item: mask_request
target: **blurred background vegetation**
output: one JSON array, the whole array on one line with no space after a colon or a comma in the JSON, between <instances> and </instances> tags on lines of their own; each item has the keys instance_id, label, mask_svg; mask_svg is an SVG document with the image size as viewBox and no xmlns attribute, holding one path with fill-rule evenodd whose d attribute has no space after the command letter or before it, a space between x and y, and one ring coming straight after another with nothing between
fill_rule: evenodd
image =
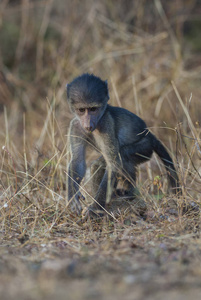
<instances>
[{"instance_id":1,"label":"blurred background vegetation","mask_svg":"<svg viewBox=\"0 0 201 300\"><path fill-rule=\"evenodd\" d=\"M192 0L160 1L131 0L121 1L94 1L90 0L82 1L76 0L72 1L14 0L0 0L0 98L1 112L6 105L8 112L8 116L12 115L11 123L16 124L15 117L19 126L22 121L22 112L26 112L30 118L29 122L33 122L31 128L39 126L44 117L44 110L47 104L46 97L51 102L56 97L56 103L60 104L65 101L65 85L76 76L84 72L91 72L109 81L112 105L121 105L142 115L152 125L160 125L164 122L173 127L179 122L183 122L182 112L177 106L177 102L171 86L171 79L175 82L183 100L188 101L192 92L192 99L190 107L194 120L198 122L200 117L201 49L201 8L200 1ZM14 126L13 130L14 136L19 135L18 127ZM70 116L66 106L66 118Z\"/></svg>"},{"instance_id":2,"label":"blurred background vegetation","mask_svg":"<svg viewBox=\"0 0 201 300\"><path fill-rule=\"evenodd\" d=\"M135 0L114 1L110 0L97 1L87 0L61 1L49 0L0 0L0 143L11 149L13 157L20 157L21 150L26 148L26 154L30 162L34 160L33 153L37 147L37 158L44 151L51 151L53 146L62 151L66 141L65 137L71 116L66 100L65 90L66 84L76 76L84 72L89 72L108 80L110 91L110 104L117 106L122 106L143 117L153 132L159 136L169 149L175 151L177 138L175 128L182 126L183 134L191 138L192 134L185 115L172 86L173 81L188 111L199 136L201 117L201 37L201 5L199 0L176 0L172 1L158 0L153 1ZM53 106L53 116L56 121L43 138L43 132L45 120L49 122L48 113ZM190 151L195 146L195 142L187 137L186 142L187 147L191 142ZM199 164L201 160L195 160ZM59 138L55 141L57 134Z\"/></svg>"}]
</instances>

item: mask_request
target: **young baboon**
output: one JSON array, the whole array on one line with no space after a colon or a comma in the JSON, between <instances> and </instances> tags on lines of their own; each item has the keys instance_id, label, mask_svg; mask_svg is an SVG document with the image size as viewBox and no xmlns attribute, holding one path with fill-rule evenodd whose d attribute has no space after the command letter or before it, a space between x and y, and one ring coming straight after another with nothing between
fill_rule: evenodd
<instances>
[{"instance_id":1,"label":"young baboon","mask_svg":"<svg viewBox=\"0 0 201 300\"><path fill-rule=\"evenodd\" d=\"M68 169L68 199L71 203L71 209L80 215L81 209L80 198L83 197L79 189L79 185L85 175L86 169L85 155L86 153L86 147L90 144L101 153L100 158L93 163L91 167L93 192L95 195L95 202L92 209L101 209L105 207L106 199L112 195L107 192L116 188L119 176L124 179L128 195L133 195L136 178L136 169L137 165L150 159L154 151L164 163L173 192L177 193L179 190L179 183L177 174L174 167L172 159L163 145L148 129L144 121L136 115L125 109L118 107L113 107L108 104L109 96L107 82L91 74L83 74L72 81L67 87L67 97L70 108L75 116L70 125L70 136L71 160ZM110 189L107 187L110 183Z\"/></svg>"}]
</instances>

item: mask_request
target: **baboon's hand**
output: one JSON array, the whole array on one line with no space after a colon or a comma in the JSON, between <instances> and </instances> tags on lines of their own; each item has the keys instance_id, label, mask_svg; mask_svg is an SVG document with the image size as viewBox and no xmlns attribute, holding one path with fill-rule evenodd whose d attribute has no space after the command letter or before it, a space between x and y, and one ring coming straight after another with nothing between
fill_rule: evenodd
<instances>
[{"instance_id":1,"label":"baboon's hand","mask_svg":"<svg viewBox=\"0 0 201 300\"><path fill-rule=\"evenodd\" d=\"M81 199L81 201L85 200L85 197L79 192L80 193L76 193L78 194L71 200L69 206L70 204L70 208L72 212L78 215L80 215L82 211L82 206L80 202Z\"/></svg>"},{"instance_id":2,"label":"baboon's hand","mask_svg":"<svg viewBox=\"0 0 201 300\"><path fill-rule=\"evenodd\" d=\"M82 220L85 221L89 218L92 219L102 219L102 218L104 215L104 211L100 209L98 209L92 205L90 205L90 206L83 210L82 213Z\"/></svg>"}]
</instances>

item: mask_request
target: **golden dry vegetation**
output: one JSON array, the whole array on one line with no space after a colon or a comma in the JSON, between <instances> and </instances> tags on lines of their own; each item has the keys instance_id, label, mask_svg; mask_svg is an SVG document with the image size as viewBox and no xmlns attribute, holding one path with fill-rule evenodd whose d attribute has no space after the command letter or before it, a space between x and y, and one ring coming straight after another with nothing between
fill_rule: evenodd
<instances>
[{"instance_id":1,"label":"golden dry vegetation","mask_svg":"<svg viewBox=\"0 0 201 300\"><path fill-rule=\"evenodd\" d=\"M12 0L0 0L0 9L0 171L0 299L137 299L142 300L173 299L200 299L201 289L200 275L201 271L200 209L201 167L200 125L201 119L201 62L200 21L201 9L200 0L154 1L136 0L115 1L109 0L98 1ZM69 150L67 135L69 122L72 116L66 102L65 85L82 72L89 72L108 80L111 104L129 109L143 118L151 129L165 144L173 157L180 179L183 192L182 197L176 197L167 192L167 182L164 169L157 157L140 167L138 179L139 198L147 203L147 211L143 218L139 215L137 201L129 202L122 199L114 199L102 221L83 220L70 213L66 199L66 175ZM87 158L89 162L95 157L95 153L88 153ZM87 190L85 183L82 187Z\"/></svg>"}]
</instances>

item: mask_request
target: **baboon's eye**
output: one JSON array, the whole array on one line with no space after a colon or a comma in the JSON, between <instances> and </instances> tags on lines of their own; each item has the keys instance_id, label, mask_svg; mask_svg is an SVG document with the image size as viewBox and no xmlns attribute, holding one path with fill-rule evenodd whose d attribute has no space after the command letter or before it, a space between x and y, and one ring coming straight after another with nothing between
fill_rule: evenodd
<instances>
[{"instance_id":1,"label":"baboon's eye","mask_svg":"<svg viewBox=\"0 0 201 300\"><path fill-rule=\"evenodd\" d=\"M95 112L97 109L97 107L91 107L90 110L91 112Z\"/></svg>"},{"instance_id":2,"label":"baboon's eye","mask_svg":"<svg viewBox=\"0 0 201 300\"><path fill-rule=\"evenodd\" d=\"M85 108L80 108L78 109L80 113L84 113L85 112Z\"/></svg>"}]
</instances>

